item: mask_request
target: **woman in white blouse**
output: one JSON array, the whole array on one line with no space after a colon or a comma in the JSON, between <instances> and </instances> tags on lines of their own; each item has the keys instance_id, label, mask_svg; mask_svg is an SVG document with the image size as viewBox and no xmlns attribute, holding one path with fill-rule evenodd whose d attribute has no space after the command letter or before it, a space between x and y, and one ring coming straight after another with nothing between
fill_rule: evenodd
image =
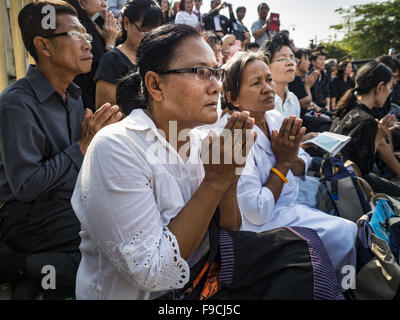
<instances>
[{"instance_id":1,"label":"woman in white blouse","mask_svg":"<svg viewBox=\"0 0 400 320\"><path fill-rule=\"evenodd\" d=\"M260 53L238 53L230 60L225 68L227 73L222 88L223 108L228 106L230 110L250 111L250 116L255 119L255 130L257 134L257 139L247 159L246 166L239 180L237 197L242 216L242 230L259 232L286 226L308 227L316 231L324 244L338 276L340 276L344 265L355 265L355 251L354 247L357 228L354 223L344 219L328 215L322 212L296 203L299 187L296 177L305 176L310 159L308 154L299 146L306 129L302 127L302 120L292 116L285 118L278 111L274 110L275 100L275 85L268 64L268 59Z\"/></svg>"},{"instance_id":2,"label":"woman in white blouse","mask_svg":"<svg viewBox=\"0 0 400 320\"><path fill-rule=\"evenodd\" d=\"M197 30L200 31L200 24L198 16L196 16L193 12L194 3L193 0L181 0L180 3L179 7L179 11L176 16L175 20L175 24L185 24L191 26Z\"/></svg>"},{"instance_id":3,"label":"woman in white blouse","mask_svg":"<svg viewBox=\"0 0 400 320\"><path fill-rule=\"evenodd\" d=\"M236 170L245 164L203 164L200 158L201 136L195 127L201 124L211 124L217 121L217 103L224 71L219 69L212 50L196 30L184 25L165 25L147 34L139 47L137 55L138 73L129 76L121 85L123 91L131 95L132 111L124 120L98 133L90 144L80 172L72 199L72 206L81 223L81 245L82 259L78 270L76 295L78 299L154 299L164 294L169 290L182 288L189 281L191 267L199 261L208 251L207 229L218 205L220 213L220 227L229 230L238 230L242 222L236 198L237 180ZM229 135L235 129L245 130L253 128L254 120L244 112L233 115L226 126ZM235 147L246 149L246 141L236 140ZM211 138L211 149L222 141ZM233 145L226 146L233 149Z\"/></svg>"}]
</instances>

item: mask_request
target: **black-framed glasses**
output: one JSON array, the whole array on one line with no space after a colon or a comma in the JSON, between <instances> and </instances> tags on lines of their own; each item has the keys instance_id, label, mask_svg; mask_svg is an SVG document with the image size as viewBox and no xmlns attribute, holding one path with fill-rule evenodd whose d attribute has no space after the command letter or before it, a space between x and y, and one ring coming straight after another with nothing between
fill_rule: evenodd
<instances>
[{"instance_id":1,"label":"black-framed glasses","mask_svg":"<svg viewBox=\"0 0 400 320\"><path fill-rule=\"evenodd\" d=\"M215 69L205 66L201 66L197 67L189 68L184 68L169 70L157 73L161 75L174 73L179 74L190 73L194 73L197 80L210 80L213 78L221 82L224 80L225 74L225 70L223 69Z\"/></svg>"},{"instance_id":2,"label":"black-framed glasses","mask_svg":"<svg viewBox=\"0 0 400 320\"><path fill-rule=\"evenodd\" d=\"M70 31L66 32L44 36L44 38L52 38L62 36L69 36L73 39L79 41L84 39L85 40L90 44L92 43L93 39L92 35L88 33L82 33L78 31Z\"/></svg>"}]
</instances>

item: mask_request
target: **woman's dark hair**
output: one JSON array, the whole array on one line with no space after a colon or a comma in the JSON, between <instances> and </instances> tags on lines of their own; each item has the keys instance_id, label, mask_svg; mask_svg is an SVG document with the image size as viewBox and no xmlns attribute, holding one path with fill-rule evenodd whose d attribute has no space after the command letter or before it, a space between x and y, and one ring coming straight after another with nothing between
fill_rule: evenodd
<instances>
[{"instance_id":1,"label":"woman's dark hair","mask_svg":"<svg viewBox=\"0 0 400 320\"><path fill-rule=\"evenodd\" d=\"M117 87L117 103L126 116L134 109L147 109L149 101L149 96L144 83L145 76L147 72L152 71L157 73L168 70L170 64L176 56L177 51L184 40L190 38L201 38L200 33L195 29L187 25L179 24L167 24L153 30L144 37L141 42L138 49L136 59L138 71L130 74L123 78Z\"/></svg>"},{"instance_id":2,"label":"woman's dark hair","mask_svg":"<svg viewBox=\"0 0 400 320\"><path fill-rule=\"evenodd\" d=\"M348 90L343 97L339 100L337 108L336 115L340 118L346 114L354 104L357 100L357 96L367 94L376 87L382 82L385 84L389 83L393 77L393 73L388 67L383 64L376 61L371 61L361 67L358 72L355 80L356 84L355 88Z\"/></svg>"},{"instance_id":3,"label":"woman's dark hair","mask_svg":"<svg viewBox=\"0 0 400 320\"><path fill-rule=\"evenodd\" d=\"M163 13L163 17L164 19L163 23L167 23L169 20L169 1L167 1L168 10L167 11ZM161 9L162 4L162 0L156 0L156 1L160 7Z\"/></svg>"},{"instance_id":4,"label":"woman's dark hair","mask_svg":"<svg viewBox=\"0 0 400 320\"><path fill-rule=\"evenodd\" d=\"M55 29L51 28L45 29L42 25L43 20L48 14L47 10L42 11L42 9L48 5L52 6L55 10L56 16L62 14L67 14L77 16L77 11L69 3L59 0L46 0L48 1L43 1L31 3L23 7L19 13L18 17L18 21L24 45L27 50L35 60L37 63L38 58L33 40L37 36L45 37L55 33Z\"/></svg>"},{"instance_id":5,"label":"woman's dark hair","mask_svg":"<svg viewBox=\"0 0 400 320\"><path fill-rule=\"evenodd\" d=\"M222 84L221 97L221 108L223 109L227 108L230 110L236 110L236 107L231 104L228 100L227 94L230 93L230 97L231 101L236 100L239 94L242 78L243 73L247 65L252 62L258 60L262 61L269 65L269 58L261 51L256 52L238 52L229 60L227 64L223 67L226 71L225 78Z\"/></svg>"},{"instance_id":6,"label":"woman's dark hair","mask_svg":"<svg viewBox=\"0 0 400 320\"><path fill-rule=\"evenodd\" d=\"M117 45L121 44L125 42L127 38L127 32L124 28L124 18L126 17L130 23L135 23L139 21L143 18L141 27L148 28L154 28L159 26L164 23L164 19L162 11L159 5L155 1L151 0L131 0L126 3L121 10L120 17L120 21L122 33L120 38L117 41Z\"/></svg>"},{"instance_id":7,"label":"woman's dark hair","mask_svg":"<svg viewBox=\"0 0 400 320\"><path fill-rule=\"evenodd\" d=\"M375 60L378 62L380 62L382 63L391 69L393 73L397 73L395 72L400 71L400 61L396 58L388 55L384 55L379 57Z\"/></svg>"},{"instance_id":8,"label":"woman's dark hair","mask_svg":"<svg viewBox=\"0 0 400 320\"><path fill-rule=\"evenodd\" d=\"M289 39L285 33L281 32L280 32L275 35L269 40L263 44L262 49L262 50L267 57L271 60L272 60L276 52L280 50L282 47L286 46L290 48L290 43Z\"/></svg>"},{"instance_id":9,"label":"woman's dark hair","mask_svg":"<svg viewBox=\"0 0 400 320\"><path fill-rule=\"evenodd\" d=\"M347 60L346 60L339 62L339 64L337 66L337 70L335 74L335 76L339 78L340 79L344 79L344 73L346 69L348 64L351 64L351 61Z\"/></svg>"}]
</instances>

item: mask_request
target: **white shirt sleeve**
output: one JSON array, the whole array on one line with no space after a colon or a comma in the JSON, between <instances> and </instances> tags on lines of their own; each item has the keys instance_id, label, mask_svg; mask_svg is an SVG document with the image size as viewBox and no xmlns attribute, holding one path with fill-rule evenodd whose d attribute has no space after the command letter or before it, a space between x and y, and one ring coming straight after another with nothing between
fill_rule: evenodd
<instances>
[{"instance_id":1,"label":"white shirt sleeve","mask_svg":"<svg viewBox=\"0 0 400 320\"><path fill-rule=\"evenodd\" d=\"M258 168L256 167L253 156L251 152L247 159L245 168L238 182L237 193L238 204L243 217L247 219L251 223L258 226L266 223L272 220L275 216L273 212L275 205L275 199L273 193L267 187L263 186L261 179L261 175Z\"/></svg>"},{"instance_id":2,"label":"white shirt sleeve","mask_svg":"<svg viewBox=\"0 0 400 320\"><path fill-rule=\"evenodd\" d=\"M72 199L72 205L82 225L98 248L102 251L120 274L134 286L147 291L157 291L181 288L189 281L190 269L185 260L181 258L178 243L175 237L162 222L152 189L151 170L147 163L144 155L137 146L133 146L131 142L117 136L107 137L99 132L91 143L85 158Z\"/></svg>"}]
</instances>

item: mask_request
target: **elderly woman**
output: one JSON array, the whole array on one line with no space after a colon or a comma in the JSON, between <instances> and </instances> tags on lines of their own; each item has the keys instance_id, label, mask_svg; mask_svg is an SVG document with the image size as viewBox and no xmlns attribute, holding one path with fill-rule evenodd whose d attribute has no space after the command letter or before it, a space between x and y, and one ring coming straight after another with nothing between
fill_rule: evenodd
<instances>
[{"instance_id":1,"label":"elderly woman","mask_svg":"<svg viewBox=\"0 0 400 320\"><path fill-rule=\"evenodd\" d=\"M342 266L349 265L355 265L355 253L354 246L357 228L354 223L340 218L328 215L320 211L301 205L296 204L299 188L297 177L304 176L309 162L309 155L299 146L306 130L302 125L302 120L292 116L285 118L275 108L275 85L270 71L268 59L260 53L238 53L230 60L226 67L226 77L224 81L222 91L223 107L228 107L232 110L249 111L251 116L255 119L255 130L257 134L257 140L247 160L246 166L239 180L237 195L243 221L242 230L259 232L285 226L299 226L311 228L317 232L326 248L337 274L340 275Z\"/></svg>"}]
</instances>

